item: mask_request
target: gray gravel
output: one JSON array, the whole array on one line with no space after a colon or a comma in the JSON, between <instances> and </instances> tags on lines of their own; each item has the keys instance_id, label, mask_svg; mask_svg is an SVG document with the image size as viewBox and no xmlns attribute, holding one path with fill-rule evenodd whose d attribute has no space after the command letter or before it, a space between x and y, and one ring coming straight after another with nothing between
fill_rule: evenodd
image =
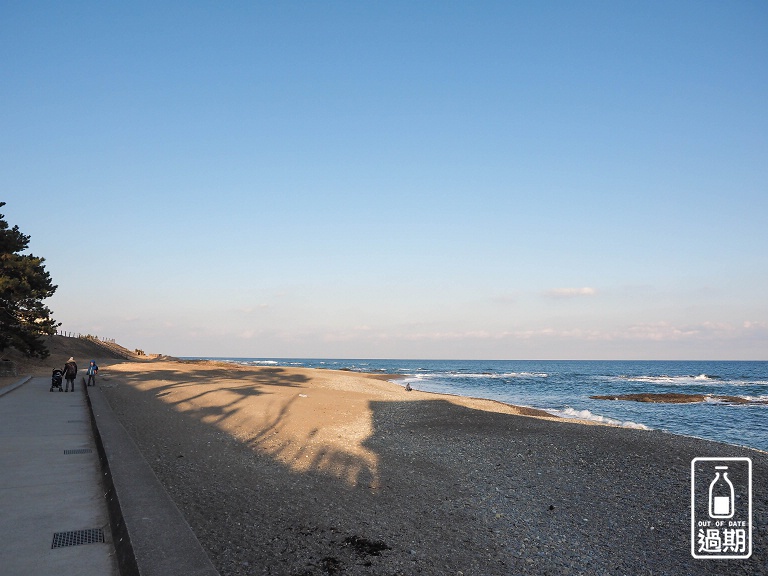
<instances>
[{"instance_id":1,"label":"gray gravel","mask_svg":"<svg viewBox=\"0 0 768 576\"><path fill-rule=\"evenodd\" d=\"M503 575L520 574L661 575L768 574L768 454L664 433L553 422L463 408L439 399L421 402L373 402L374 432L365 445L379 457L379 484L375 488L362 481L354 489L324 474L293 472L274 459L132 387L118 386L103 389L117 414L180 509L221 575ZM748 561L696 560L690 556L690 462L696 456L750 456L753 461L754 554Z\"/></svg>"}]
</instances>

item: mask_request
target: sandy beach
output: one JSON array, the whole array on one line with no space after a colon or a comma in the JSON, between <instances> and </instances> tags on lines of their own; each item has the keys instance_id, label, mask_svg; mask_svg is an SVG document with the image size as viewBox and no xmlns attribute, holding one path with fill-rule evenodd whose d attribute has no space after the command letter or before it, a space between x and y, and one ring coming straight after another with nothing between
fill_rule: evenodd
<instances>
[{"instance_id":1,"label":"sandy beach","mask_svg":"<svg viewBox=\"0 0 768 576\"><path fill-rule=\"evenodd\" d=\"M99 382L112 407L180 509L221 575L426 574L502 575L513 574L767 574L768 456L761 452L657 432L578 424L490 401L406 391L400 386L373 376L327 370L246 367L210 362L124 362L105 367ZM754 554L750 560L694 560L690 553L690 462L696 456L750 456L754 462Z\"/></svg>"}]
</instances>

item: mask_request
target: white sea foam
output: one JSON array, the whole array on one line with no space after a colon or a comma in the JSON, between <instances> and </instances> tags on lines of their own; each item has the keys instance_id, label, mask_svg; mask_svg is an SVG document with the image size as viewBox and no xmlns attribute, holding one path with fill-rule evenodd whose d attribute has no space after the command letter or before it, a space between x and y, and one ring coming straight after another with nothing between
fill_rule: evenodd
<instances>
[{"instance_id":1,"label":"white sea foam","mask_svg":"<svg viewBox=\"0 0 768 576\"><path fill-rule=\"evenodd\" d=\"M411 377L424 380L445 379L475 379L479 380L483 379L492 380L522 378L548 378L549 374L545 373L525 372L493 373L472 373L450 372L424 372L418 371L422 373L412 374Z\"/></svg>"},{"instance_id":2,"label":"white sea foam","mask_svg":"<svg viewBox=\"0 0 768 576\"><path fill-rule=\"evenodd\" d=\"M743 396L743 398L751 402L768 402L768 395L762 395L758 396Z\"/></svg>"},{"instance_id":3,"label":"white sea foam","mask_svg":"<svg viewBox=\"0 0 768 576\"><path fill-rule=\"evenodd\" d=\"M588 410L578 410L568 407L562 410L546 410L554 415L565 418L592 421L628 428L648 430L651 429L645 425L629 421L621 421L599 415L594 414Z\"/></svg>"},{"instance_id":4,"label":"white sea foam","mask_svg":"<svg viewBox=\"0 0 768 576\"><path fill-rule=\"evenodd\" d=\"M699 384L703 381L708 380L705 375L695 376L670 376L662 375L660 376L634 376L622 377L622 379L631 382L637 382L657 384L686 385L695 384Z\"/></svg>"},{"instance_id":5,"label":"white sea foam","mask_svg":"<svg viewBox=\"0 0 768 576\"><path fill-rule=\"evenodd\" d=\"M736 397L747 402L743 404L735 403L729 400L710 395L705 395L704 402L714 404L736 405L737 406L761 405L768 402L768 395L750 396L751 395L737 396Z\"/></svg>"},{"instance_id":6,"label":"white sea foam","mask_svg":"<svg viewBox=\"0 0 768 576\"><path fill-rule=\"evenodd\" d=\"M728 380L714 375L700 374L698 375L670 376L666 375L652 376L621 376L617 378L612 377L608 377L607 380L612 380L617 379L623 382L632 382L676 386L689 386L693 385L698 386L704 385L715 386L741 386L768 385L768 381L764 380Z\"/></svg>"}]
</instances>

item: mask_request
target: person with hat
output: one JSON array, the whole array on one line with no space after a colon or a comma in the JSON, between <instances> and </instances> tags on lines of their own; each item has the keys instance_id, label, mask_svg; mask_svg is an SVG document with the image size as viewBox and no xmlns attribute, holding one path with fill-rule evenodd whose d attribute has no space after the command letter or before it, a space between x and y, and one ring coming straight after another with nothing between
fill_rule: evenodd
<instances>
[{"instance_id":1,"label":"person with hat","mask_svg":"<svg viewBox=\"0 0 768 576\"><path fill-rule=\"evenodd\" d=\"M71 391L74 392L75 383L76 375L77 377L78 368L73 357L71 357L66 363L64 367L64 377L66 381L66 385L65 392L69 391L70 383L71 385Z\"/></svg>"}]
</instances>

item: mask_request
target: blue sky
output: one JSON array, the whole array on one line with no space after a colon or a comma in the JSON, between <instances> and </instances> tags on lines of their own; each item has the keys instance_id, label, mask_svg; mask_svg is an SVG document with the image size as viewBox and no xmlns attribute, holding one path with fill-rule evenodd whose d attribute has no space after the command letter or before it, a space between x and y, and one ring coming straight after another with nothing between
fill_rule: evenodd
<instances>
[{"instance_id":1,"label":"blue sky","mask_svg":"<svg viewBox=\"0 0 768 576\"><path fill-rule=\"evenodd\" d=\"M499 2L4 2L0 8L0 192L7 220L32 236L31 252L44 257L58 289L49 304L65 330L102 335L153 353L269 357L768 359L768 6L763 2L552 2Z\"/></svg>"}]
</instances>

